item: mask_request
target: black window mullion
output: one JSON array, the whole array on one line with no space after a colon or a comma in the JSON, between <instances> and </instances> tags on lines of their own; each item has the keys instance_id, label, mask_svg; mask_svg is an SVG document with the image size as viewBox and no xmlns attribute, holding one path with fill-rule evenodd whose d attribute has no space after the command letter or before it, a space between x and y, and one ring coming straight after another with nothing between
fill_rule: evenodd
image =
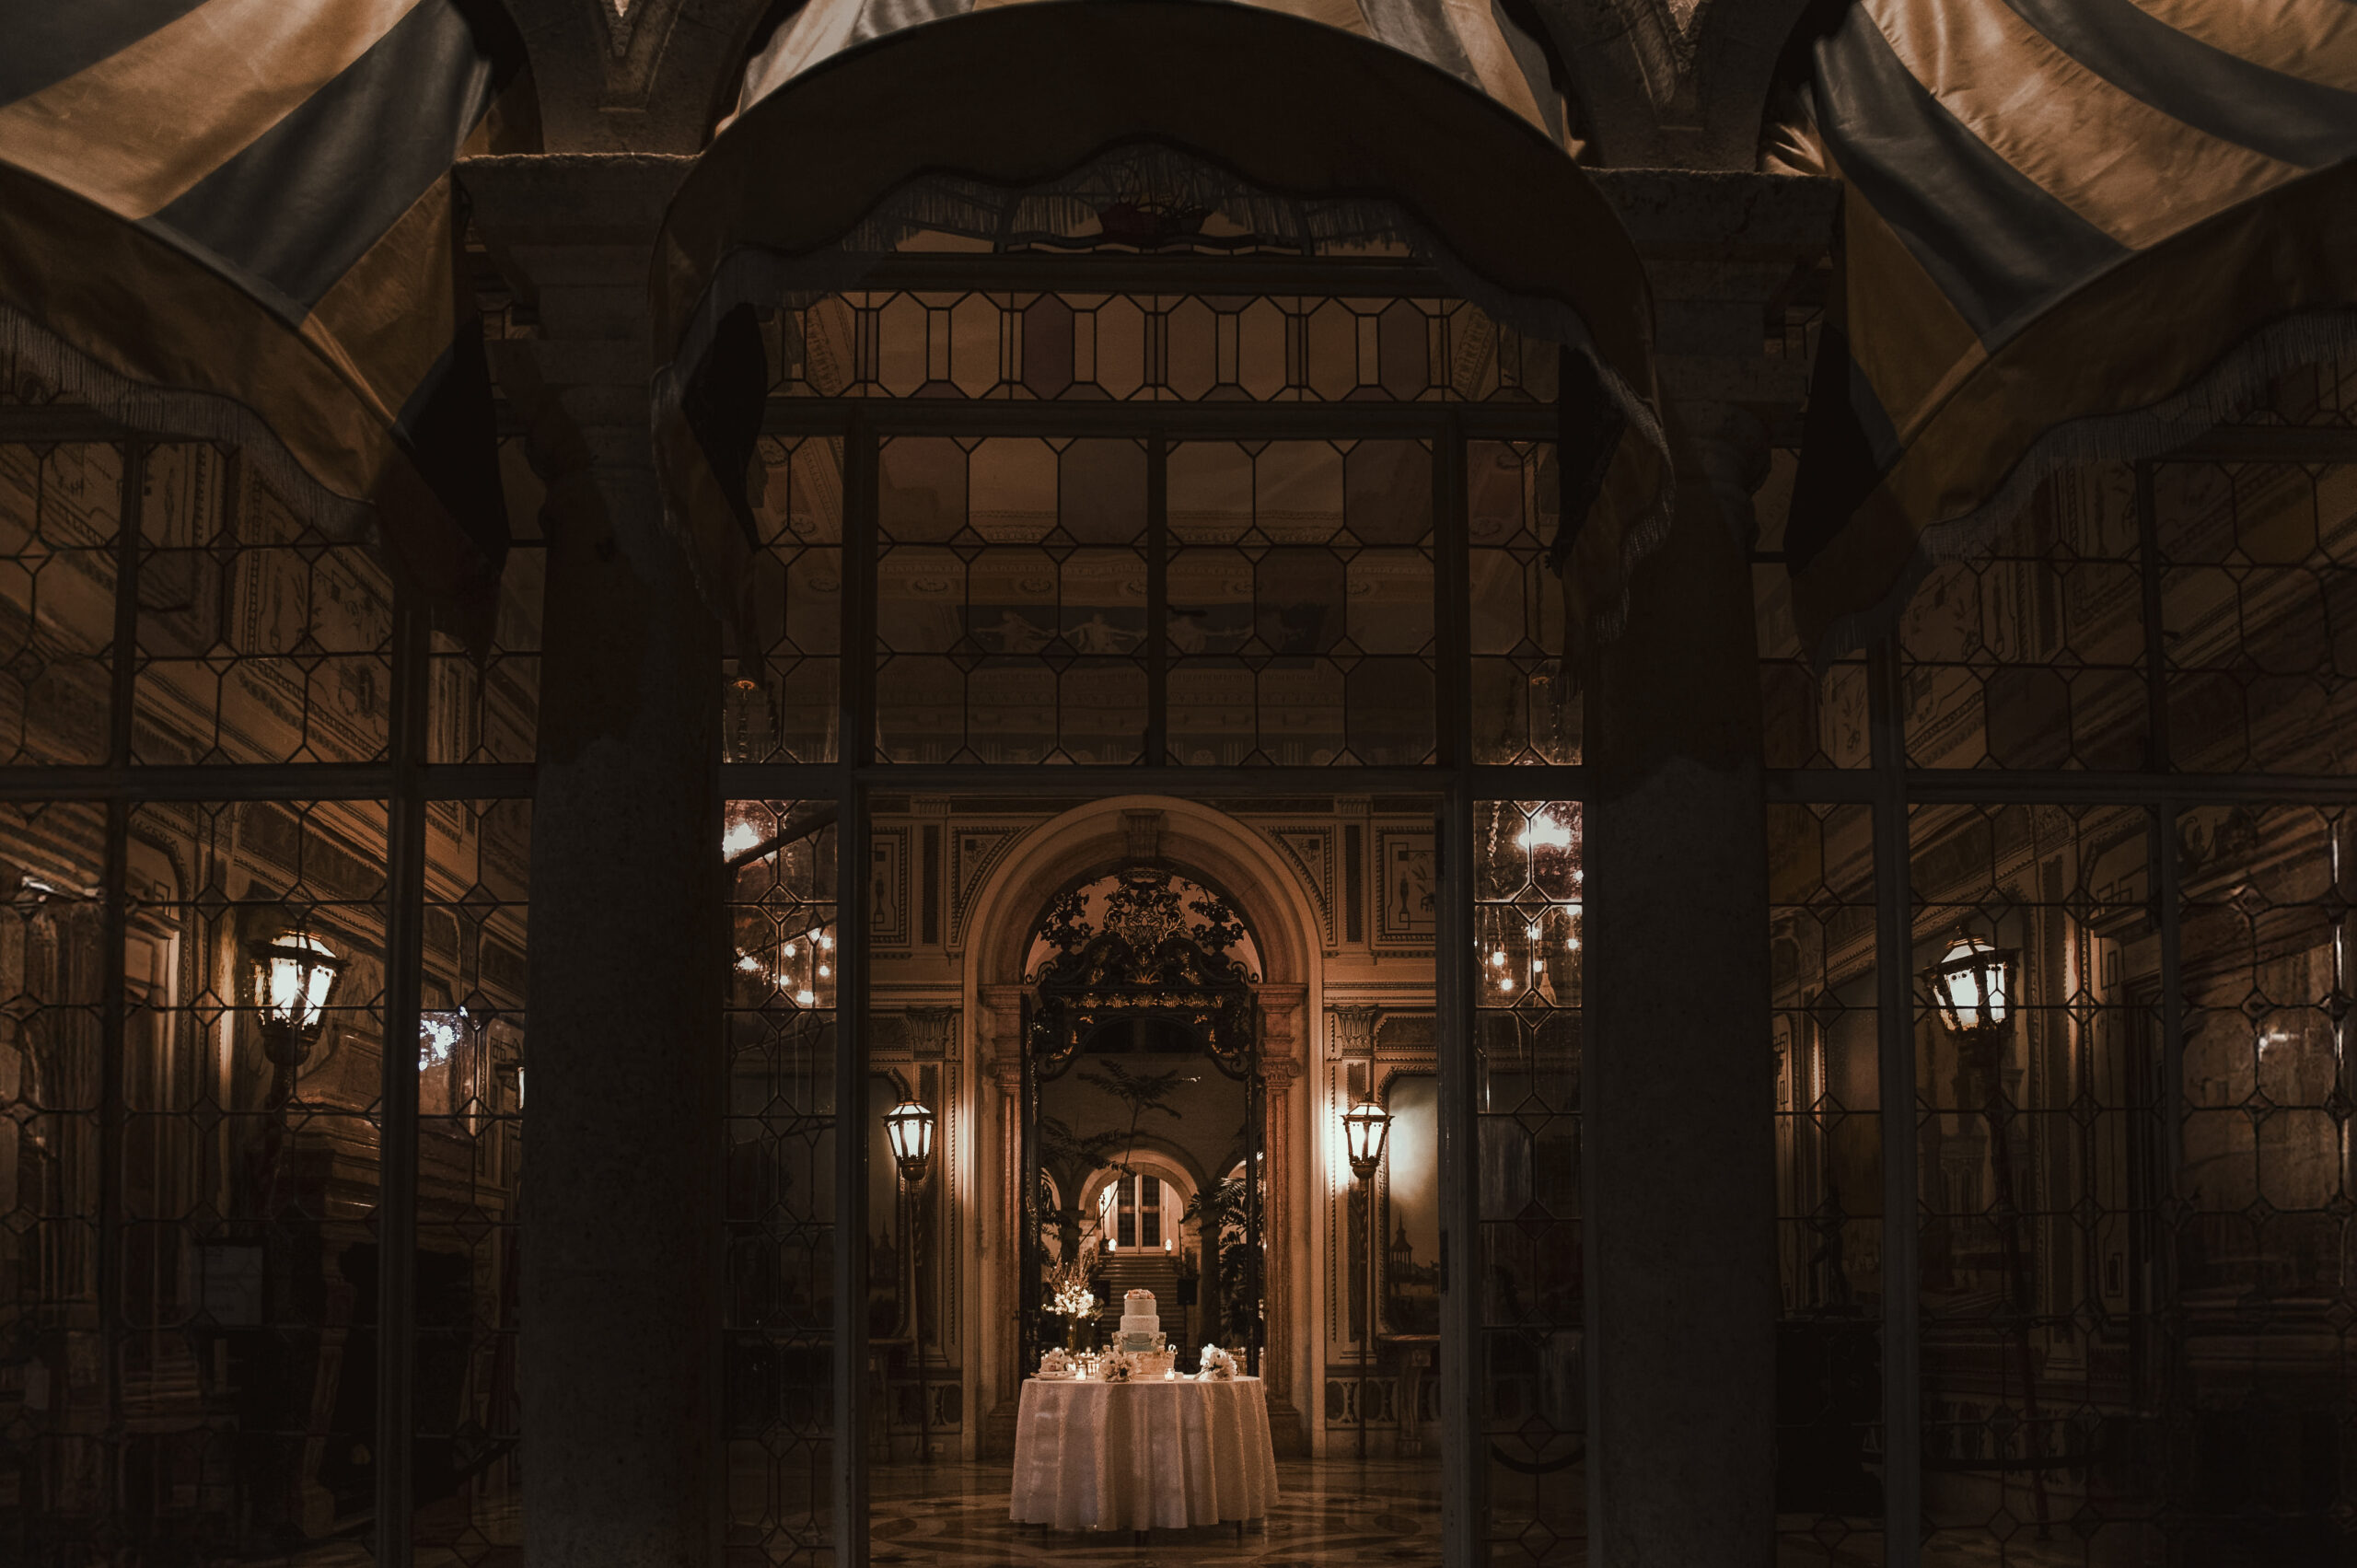
<instances>
[{"instance_id":1,"label":"black window mullion","mask_svg":"<svg viewBox=\"0 0 2357 1568\"><path fill-rule=\"evenodd\" d=\"M2142 598L2148 734L2146 743L2145 772L2161 775L2172 770L2166 685L2166 664L2163 621L2162 570L2159 557L2153 465L2140 462L2134 470L2133 503L2138 537L2138 563Z\"/></svg>"},{"instance_id":2,"label":"black window mullion","mask_svg":"<svg viewBox=\"0 0 2357 1568\"><path fill-rule=\"evenodd\" d=\"M831 1468L834 1516L832 1561L842 1568L864 1568L868 1561L867 1395L868 1358L866 1320L868 1155L866 1144L869 821L860 772L870 760L875 734L877 487L878 456L875 432L856 418L846 439L838 762L835 793L838 807L835 881L837 944L833 1093L833 1420Z\"/></svg>"},{"instance_id":3,"label":"black window mullion","mask_svg":"<svg viewBox=\"0 0 2357 1568\"><path fill-rule=\"evenodd\" d=\"M1147 729L1142 759L1149 768L1168 765L1168 645L1167 629L1169 540L1167 520L1167 442L1158 428L1147 440L1147 628L1146 645L1148 692Z\"/></svg>"},{"instance_id":4,"label":"black window mullion","mask_svg":"<svg viewBox=\"0 0 2357 1568\"><path fill-rule=\"evenodd\" d=\"M411 591L397 590L394 612L389 725L393 784L388 802L384 1026L378 1107L377 1430L374 1437L377 1568L410 1568L412 1561L415 1259L418 1165L418 1073L416 1047L421 1027L426 818L424 770L430 674L430 625L426 610Z\"/></svg>"},{"instance_id":5,"label":"black window mullion","mask_svg":"<svg viewBox=\"0 0 2357 1568\"><path fill-rule=\"evenodd\" d=\"M1297 440L1412 439L1430 436L1435 404L1387 402L1102 402L926 399L827 399L780 397L765 404L761 433L776 437L841 437L857 424L877 436L915 435L971 439L996 437L1144 439L1157 431L1167 440ZM1446 405L1467 437L1500 441L1552 441L1561 434L1553 410L1542 404L1503 403Z\"/></svg>"},{"instance_id":6,"label":"black window mullion","mask_svg":"<svg viewBox=\"0 0 2357 1568\"><path fill-rule=\"evenodd\" d=\"M2159 942L2157 1085L2153 1085L2160 1166L2148 1191L2131 1201L2150 1201L2155 1207L2150 1300L2162 1307L2163 1323L2174 1323L2181 1277L2177 1246L2181 1222L2177 1189L2183 1168L2185 1013L2182 977L2182 896L2178 816L2183 801L2165 787L2152 807L2151 836L2154 918ZM2153 463L2139 463L2135 469L2133 494L2143 612L2148 715L2147 772L2165 781L2173 771L2161 559ZM2165 1420L2182 1408L2181 1355L2164 1333L2159 1371ZM2345 1040L2346 1021L2335 1019L2336 1036Z\"/></svg>"},{"instance_id":7,"label":"black window mullion","mask_svg":"<svg viewBox=\"0 0 2357 1568\"><path fill-rule=\"evenodd\" d=\"M1450 1568L1468 1568L1489 1562L1488 1448L1480 1393L1481 1346L1479 1117L1473 927L1473 885L1469 557L1465 478L1465 435L1460 422L1451 415L1434 440L1434 621L1438 656L1437 772L1447 782L1434 828L1440 901L1434 974L1439 1090L1441 1376L1444 1490L1443 1561Z\"/></svg>"},{"instance_id":8,"label":"black window mullion","mask_svg":"<svg viewBox=\"0 0 2357 1568\"><path fill-rule=\"evenodd\" d=\"M95 1271L102 1400L101 1497L110 1505L122 1495L125 1431L122 1381L124 1344L123 1270L126 1132L125 1046L127 1032L128 851L129 799L118 794L105 801L102 859L98 1138L99 1171L98 1249ZM137 669L138 589L147 447L134 441L123 446L118 507L112 664L110 670L109 761L117 770L127 767L132 750Z\"/></svg>"},{"instance_id":9,"label":"black window mullion","mask_svg":"<svg viewBox=\"0 0 2357 1568\"><path fill-rule=\"evenodd\" d=\"M1887 1568L1918 1568L1922 1541L1922 1406L1916 1072L1912 987L1913 919L1901 673L1897 643L1887 634L1869 650L1868 684L1875 906L1879 1098L1884 1211L1882 1224L1883 1332L1884 1563Z\"/></svg>"}]
</instances>

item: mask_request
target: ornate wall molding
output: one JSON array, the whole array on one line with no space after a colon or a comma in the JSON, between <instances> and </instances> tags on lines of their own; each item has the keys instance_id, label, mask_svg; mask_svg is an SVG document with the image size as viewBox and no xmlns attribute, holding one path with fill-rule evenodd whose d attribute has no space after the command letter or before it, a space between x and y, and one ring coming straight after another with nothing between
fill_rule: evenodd
<instances>
[{"instance_id":1,"label":"ornate wall molding","mask_svg":"<svg viewBox=\"0 0 2357 1568\"><path fill-rule=\"evenodd\" d=\"M1330 956L1338 947L1338 827L1333 825L1288 825L1265 827L1261 830L1282 853L1300 878L1318 914L1323 949Z\"/></svg>"},{"instance_id":2,"label":"ornate wall molding","mask_svg":"<svg viewBox=\"0 0 2357 1568\"><path fill-rule=\"evenodd\" d=\"M952 952L963 949L969 920L977 896L985 881L1036 824L958 823L949 838L949 909L946 944Z\"/></svg>"}]
</instances>

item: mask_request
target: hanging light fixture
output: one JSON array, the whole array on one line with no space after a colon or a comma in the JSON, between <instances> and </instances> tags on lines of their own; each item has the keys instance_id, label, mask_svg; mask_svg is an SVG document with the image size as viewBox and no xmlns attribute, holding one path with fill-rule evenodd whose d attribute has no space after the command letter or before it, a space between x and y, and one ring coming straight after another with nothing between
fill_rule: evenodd
<instances>
[{"instance_id":1,"label":"hanging light fixture","mask_svg":"<svg viewBox=\"0 0 2357 1568\"><path fill-rule=\"evenodd\" d=\"M1360 1180L1370 1179L1381 1164L1392 1115L1371 1097L1360 1100L1342 1116L1347 1155L1353 1176Z\"/></svg>"},{"instance_id":2,"label":"hanging light fixture","mask_svg":"<svg viewBox=\"0 0 2357 1568\"><path fill-rule=\"evenodd\" d=\"M2000 1029L2009 1021L2012 1001L2011 970L2014 954L1969 934L1959 935L1938 964L1929 971L1929 979L1943 1021L1951 1031L1960 1032Z\"/></svg>"}]
</instances>

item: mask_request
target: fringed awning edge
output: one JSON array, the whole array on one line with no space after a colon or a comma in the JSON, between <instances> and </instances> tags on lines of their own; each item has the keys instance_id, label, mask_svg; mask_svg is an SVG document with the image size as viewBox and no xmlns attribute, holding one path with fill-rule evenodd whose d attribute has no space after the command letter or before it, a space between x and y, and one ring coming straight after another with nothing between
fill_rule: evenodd
<instances>
[{"instance_id":1,"label":"fringed awning edge","mask_svg":"<svg viewBox=\"0 0 2357 1568\"><path fill-rule=\"evenodd\" d=\"M2090 416L2056 425L2035 440L1988 499L1966 514L1921 529L1913 552L1888 591L1871 607L1829 620L1816 645L1815 660L1818 670L1894 632L1916 589L1940 565L1986 553L2032 501L2041 486L2062 470L2107 461L2134 462L2161 458L2190 441L2247 414L2271 385L2288 374L2357 351L2357 303L2347 307L2296 311L2271 322L2231 349L2192 383L2166 399L2140 410Z\"/></svg>"}]
</instances>

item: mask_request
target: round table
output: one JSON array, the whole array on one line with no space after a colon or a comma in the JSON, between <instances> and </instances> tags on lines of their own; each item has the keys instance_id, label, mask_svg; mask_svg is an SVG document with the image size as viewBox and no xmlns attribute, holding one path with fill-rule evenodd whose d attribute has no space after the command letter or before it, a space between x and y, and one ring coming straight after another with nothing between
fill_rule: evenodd
<instances>
[{"instance_id":1,"label":"round table","mask_svg":"<svg viewBox=\"0 0 2357 1568\"><path fill-rule=\"evenodd\" d=\"M1021 1386L1010 1515L1016 1523L1045 1524L1059 1529L1178 1527L1264 1518L1276 1493L1277 1482L1262 1379L1240 1376L1223 1381L1152 1378L1109 1383L1100 1379L1028 1380Z\"/></svg>"}]
</instances>

